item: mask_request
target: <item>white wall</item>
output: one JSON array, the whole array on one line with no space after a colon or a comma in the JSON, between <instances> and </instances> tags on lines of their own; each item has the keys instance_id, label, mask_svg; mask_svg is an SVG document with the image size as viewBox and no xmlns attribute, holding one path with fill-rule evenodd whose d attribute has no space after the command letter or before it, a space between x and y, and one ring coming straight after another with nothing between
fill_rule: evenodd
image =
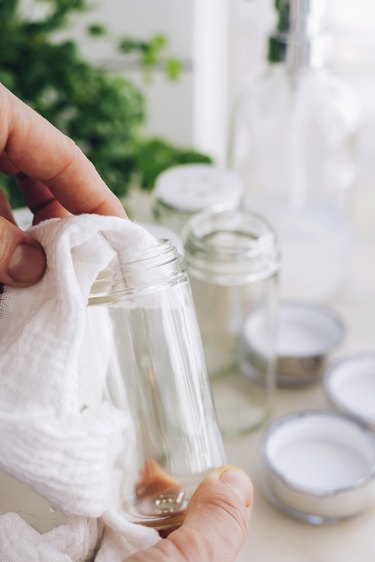
<instances>
[{"instance_id":1,"label":"white wall","mask_svg":"<svg viewBox=\"0 0 375 562\"><path fill-rule=\"evenodd\" d=\"M98 64L107 63L120 73L129 77L142 87L148 99L147 132L161 135L181 145L193 145L211 153L220 161L224 161L227 143L229 116L234 100L248 79L261 65L266 53L266 37L274 22L273 0L95 0L93 10L84 16L80 15L73 20L70 32L81 40L82 53ZM370 137L375 131L375 99L375 4L373 0L328 0L330 25L333 33L333 64L336 70L352 88L357 96L364 116L362 150L370 152L373 146ZM169 37L170 51L183 61L183 75L177 83L170 83L157 71L151 84L144 84L141 72L112 49L109 39L87 40L83 31L86 24L99 22L108 26L114 38L126 34L146 39L159 32ZM46 5L40 2L35 10L35 0L24 0L24 11L38 17L38 10L46 9ZM374 170L370 167L366 172L364 181L369 182Z\"/></svg>"},{"instance_id":2,"label":"white wall","mask_svg":"<svg viewBox=\"0 0 375 562\"><path fill-rule=\"evenodd\" d=\"M192 2L180 0L96 0L97 9L86 17L86 22L101 22L109 28L114 37L125 35L147 39L156 34L165 34L169 41L168 51L183 62L183 74L178 82L169 82L160 71L155 71L153 80L146 84L142 72L133 66L125 63L123 57L114 50L107 39L82 42L82 52L89 58L97 62L116 61L115 68L117 72L128 77L141 87L148 99L148 119L146 129L149 134L161 135L181 145L192 145L192 70L191 66L192 50ZM83 23L81 17L76 29L80 29L82 34Z\"/></svg>"},{"instance_id":3,"label":"white wall","mask_svg":"<svg viewBox=\"0 0 375 562\"><path fill-rule=\"evenodd\" d=\"M149 134L161 135L175 143L191 147L193 135L192 105L193 95L192 63L193 51L192 35L193 19L193 0L96 0L91 3L93 9L84 14L80 13L72 17L69 30L59 34L57 38L72 36L79 40L82 54L90 60L99 65L104 64L115 72L131 79L144 91L148 101L148 117L146 129ZM181 78L176 82L170 82L159 70L155 71L153 80L149 83L145 83L143 74L133 61L119 54L113 46L118 38L125 35L137 38L147 39L157 34L165 34L169 40L168 53L182 60L183 70ZM23 12L29 17L37 19L49 7L42 2L35 0L23 0ZM84 31L89 23L102 23L110 30L110 37L90 39Z\"/></svg>"},{"instance_id":4,"label":"white wall","mask_svg":"<svg viewBox=\"0 0 375 562\"><path fill-rule=\"evenodd\" d=\"M373 156L375 144L375 0L326 0L328 10L327 19L332 38L332 68L349 86L358 100L361 117L359 133L357 195L358 215L366 218L361 223L367 223L366 229L375 229L375 161ZM229 21L231 38L230 45L230 87L228 112L230 111L234 100L246 82L265 58L266 40L268 30L272 28L274 17L273 10L274 0L228 0L231 6L231 17Z\"/></svg>"}]
</instances>

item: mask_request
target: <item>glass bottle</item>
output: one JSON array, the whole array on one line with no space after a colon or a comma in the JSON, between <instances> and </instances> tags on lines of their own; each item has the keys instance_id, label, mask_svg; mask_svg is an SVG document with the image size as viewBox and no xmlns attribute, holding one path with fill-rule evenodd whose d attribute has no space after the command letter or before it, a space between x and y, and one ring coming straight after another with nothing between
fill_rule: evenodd
<instances>
[{"instance_id":1,"label":"glass bottle","mask_svg":"<svg viewBox=\"0 0 375 562\"><path fill-rule=\"evenodd\" d=\"M262 218L244 210L240 211L210 212L200 213L191 218L184 231L185 247L185 257L203 341L209 375L211 380L221 430L228 435L237 435L249 432L259 426L270 413L274 386L274 353L277 307L277 276L279 264L278 249L274 233ZM248 376L248 371L241 373L240 368L242 357L241 334L246 318L261 311L265 323L264 338L265 363L260 377Z\"/></svg>"},{"instance_id":2,"label":"glass bottle","mask_svg":"<svg viewBox=\"0 0 375 562\"><path fill-rule=\"evenodd\" d=\"M162 225L180 234L186 223L193 214L206 210L231 210L239 207L243 198L243 187L240 178L231 170L207 164L185 164L166 169L157 179L155 189L155 197L153 211L156 221Z\"/></svg>"},{"instance_id":3,"label":"glass bottle","mask_svg":"<svg viewBox=\"0 0 375 562\"><path fill-rule=\"evenodd\" d=\"M355 135L357 127L357 107L351 93L326 65L328 40L325 23L325 0L275 0L278 19L276 30L269 39L268 63L256 77L240 97L234 111L229 152L229 164L241 177L244 183L246 204L253 210L265 216L274 227L279 237L283 260L281 276L281 292L283 297L296 298L327 299L341 288L349 269L352 236L349 215L355 169Z\"/></svg>"},{"instance_id":4,"label":"glass bottle","mask_svg":"<svg viewBox=\"0 0 375 562\"><path fill-rule=\"evenodd\" d=\"M86 364L84 372L95 372L96 388L92 378L83 389L82 403L88 408L103 395L109 415L116 428L116 437L112 444L118 494L124 510L131 521L160 529L171 529L181 524L190 498L196 487L207 472L225 462L221 437L218 429L189 282L181 264L182 258L169 241L162 241L140 254L124 252L116 257L116 261L99 275L92 288L88 306L86 333L81 355Z\"/></svg>"}]
</instances>

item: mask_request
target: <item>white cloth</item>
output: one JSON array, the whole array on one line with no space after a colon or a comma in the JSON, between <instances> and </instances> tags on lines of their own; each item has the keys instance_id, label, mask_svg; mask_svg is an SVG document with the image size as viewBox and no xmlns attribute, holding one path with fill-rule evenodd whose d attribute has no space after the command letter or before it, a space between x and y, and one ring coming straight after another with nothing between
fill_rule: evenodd
<instances>
[{"instance_id":1,"label":"white cloth","mask_svg":"<svg viewBox=\"0 0 375 562\"><path fill-rule=\"evenodd\" d=\"M110 447L113 425L110 414L104 410L80 412L78 367L80 347L84 333L87 299L92 285L98 274L124 249L141 250L155 243L155 239L137 224L118 218L84 215L67 219L47 221L29 230L42 245L47 255L47 269L40 283L26 289L6 288L0 304L0 468L32 486L40 494L69 515L68 523L44 534L38 533L13 512L0 516L0 560L10 562L82 562L93 559L98 562L120 562L135 551L155 544L160 539L154 530L132 524L120 513L116 513Z\"/></svg>"}]
</instances>

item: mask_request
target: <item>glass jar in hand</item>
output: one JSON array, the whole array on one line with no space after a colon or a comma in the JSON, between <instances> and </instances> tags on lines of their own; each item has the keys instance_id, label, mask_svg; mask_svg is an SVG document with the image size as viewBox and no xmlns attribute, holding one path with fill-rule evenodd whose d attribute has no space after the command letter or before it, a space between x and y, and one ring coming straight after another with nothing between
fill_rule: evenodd
<instances>
[{"instance_id":1,"label":"glass jar in hand","mask_svg":"<svg viewBox=\"0 0 375 562\"><path fill-rule=\"evenodd\" d=\"M135 252L118 255L110 268L101 273L95 282L89 300L85 345L98 378L105 382L104 386L111 419L115 421L118 439L113 442L113 454L118 480L118 489L123 508L132 521L160 529L171 529L182 523L189 500L196 487L207 472L225 462L221 438L217 425L198 327L188 279L181 265L182 259L169 241L162 241L139 255Z\"/></svg>"}]
</instances>

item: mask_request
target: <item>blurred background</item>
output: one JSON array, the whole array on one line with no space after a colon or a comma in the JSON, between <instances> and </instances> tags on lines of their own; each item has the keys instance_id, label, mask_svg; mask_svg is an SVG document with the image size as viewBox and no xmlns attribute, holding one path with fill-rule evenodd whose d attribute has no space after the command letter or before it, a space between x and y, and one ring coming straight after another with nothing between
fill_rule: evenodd
<instances>
[{"instance_id":1,"label":"blurred background","mask_svg":"<svg viewBox=\"0 0 375 562\"><path fill-rule=\"evenodd\" d=\"M85 150L111 189L124 199L126 207L139 221L152 221L150 192L161 172L172 166L190 163L214 163L227 168L233 114L238 98L250 84L258 83L258 93L263 91L259 71L267 65L270 35L283 26L283 0L0 0L0 81L69 135ZM375 315L375 271L373 258L375 239L375 94L375 3L371 0L329 0L326 24L330 33L328 67L340 79L336 82L314 80L317 73L311 72L311 82L304 83L304 71L300 83L291 72L284 92L281 83L279 99L270 88L267 105L259 94L255 104L258 121L251 122L254 138L261 141L255 153L272 189L280 177L277 166L289 159L282 156L291 148L293 179L305 200L293 201L284 217L288 229L282 242L282 269L291 271L288 296L329 302L338 311L347 329L344 352L356 353L374 349ZM314 529L275 514L259 494L252 529L251 544L238 562L257 562L272 561L276 544L279 562L305 559L313 562L333 560L368 562L373 559L374 511L355 522L319 529L319 541ZM276 414L298 410L331 407L321 384L306 388L278 389ZM262 472L258 455L259 431L242 441L226 443L228 458L251 473L257 486ZM158 216L166 221L172 210L176 220L185 221L192 212L176 175L173 190L164 176L164 213ZM231 175L230 189L222 168L210 178L192 174L187 190L194 199L197 185L218 194L220 184L233 195L237 206L236 182ZM24 205L11 179L1 178L14 207ZM341 103L344 90L352 91L359 118L351 120L351 104ZM245 186L249 193L262 184L251 180ZM319 6L324 0L301 0L300 4ZM316 148L315 161L305 157L312 147ZM315 213L319 196L326 206ZM355 220L346 224L346 207ZM300 175L299 163L304 157L305 173ZM294 103L297 98L303 100L301 113ZM309 178L309 189L298 180ZM254 165L253 178L262 177ZM293 126L297 141L293 144Z\"/></svg>"},{"instance_id":2,"label":"blurred background","mask_svg":"<svg viewBox=\"0 0 375 562\"><path fill-rule=\"evenodd\" d=\"M12 59L22 51L19 41L27 50L26 39L35 46L40 41L39 52L45 40L48 44L68 41L92 65L128 79L144 93L145 101L141 126L146 135L165 139L175 148L194 149L213 157L220 165L226 162L229 120L234 101L246 82L265 60L267 47L267 35L275 24L274 0L123 0L21 0L4 0L1 4L0 80L28 98L27 92L16 85L29 73L30 62L24 52L25 62L15 69L19 76L12 77ZM359 142L360 165L357 187L363 197L358 200L366 210L367 223L375 222L368 205L369 197L373 203L372 186L375 164L371 157L375 126L375 36L374 32L375 6L371 0L330 0L328 8L328 21L332 37L332 65L337 74L348 84L358 99L361 115ZM147 79L141 59L145 52L136 48L142 41L147 42L156 37L148 62L154 68ZM164 154L163 147L155 147L163 152L157 156L167 164L196 158L189 155ZM38 80L30 80L29 101L42 111L42 103L35 99ZM60 18L42 30L37 30L37 24L46 20L48 14L60 11ZM8 40L23 21L23 36L16 42ZM42 63L37 60L38 49L33 49L34 76ZM125 119L120 126L132 128L138 117L133 115L128 124ZM159 170L157 165L145 181L150 184ZM121 179L109 174L108 182L120 183ZM124 37L136 40L127 44L118 47ZM137 113L140 107L136 103L128 110ZM40 92L43 83L39 81L39 92L48 97L48 92ZM56 66L60 73L65 69L59 67L58 52ZM149 152L137 155L147 160ZM49 59L50 74L54 70ZM167 71L165 61L170 65Z\"/></svg>"}]
</instances>

